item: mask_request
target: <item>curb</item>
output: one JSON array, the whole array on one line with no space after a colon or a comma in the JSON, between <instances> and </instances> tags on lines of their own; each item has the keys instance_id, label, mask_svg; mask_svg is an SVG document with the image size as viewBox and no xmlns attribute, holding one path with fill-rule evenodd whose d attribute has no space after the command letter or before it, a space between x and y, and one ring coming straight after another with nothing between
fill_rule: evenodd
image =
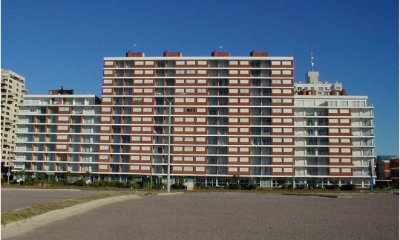
<instances>
[{"instance_id":1,"label":"curb","mask_svg":"<svg viewBox=\"0 0 400 240\"><path fill-rule=\"evenodd\" d=\"M51 211L25 219L7 224L1 226L1 238L4 239L16 236L22 234L26 233L36 228L44 226L49 224L55 221L60 220L80 214L84 213L88 211L108 204L120 202L133 199L141 199L142 197L135 195L125 195L123 196L112 197L101 199L95 200L88 202L79 204L69 207L61 209Z\"/></svg>"}]
</instances>

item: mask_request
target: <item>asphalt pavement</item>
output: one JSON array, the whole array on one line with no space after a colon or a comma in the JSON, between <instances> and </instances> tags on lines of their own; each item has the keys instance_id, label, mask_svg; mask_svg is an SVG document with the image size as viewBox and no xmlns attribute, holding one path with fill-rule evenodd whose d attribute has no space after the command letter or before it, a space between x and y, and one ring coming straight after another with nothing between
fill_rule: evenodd
<instances>
[{"instance_id":1,"label":"asphalt pavement","mask_svg":"<svg viewBox=\"0 0 400 240\"><path fill-rule=\"evenodd\" d=\"M204 193L189 193L174 195L147 195L140 199L130 200L107 205L81 214L51 223L44 227L37 228L28 233L11 238L15 240L72 239L88 240L129 239L266 239L321 239L325 240L336 239L398 239L399 221L398 195L382 194L353 194L351 198L328 198L313 196L292 196L276 194L236 193L227 192L221 193Z\"/></svg>"}]
</instances>

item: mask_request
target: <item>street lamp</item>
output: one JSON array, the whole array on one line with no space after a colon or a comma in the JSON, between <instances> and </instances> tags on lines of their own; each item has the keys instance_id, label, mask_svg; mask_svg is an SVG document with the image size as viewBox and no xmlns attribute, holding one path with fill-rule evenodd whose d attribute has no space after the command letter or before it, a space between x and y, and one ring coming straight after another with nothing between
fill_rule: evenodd
<instances>
[{"instance_id":1,"label":"street lamp","mask_svg":"<svg viewBox=\"0 0 400 240\"><path fill-rule=\"evenodd\" d=\"M171 124L172 108L172 104L173 104L175 99L174 96L169 96L171 97L165 97L165 98L168 102L169 106L168 119L168 153L167 172L167 192L170 193L171 185L170 176L171 158ZM179 95L186 95L183 93L181 94L176 94Z\"/></svg>"},{"instance_id":2,"label":"street lamp","mask_svg":"<svg viewBox=\"0 0 400 240\"><path fill-rule=\"evenodd\" d=\"M170 193L171 186L170 177L170 173L171 155L171 121L172 109L172 105L174 101L174 98L172 97L166 97L165 99L167 100L169 104L168 127L168 151L167 170L167 192Z\"/></svg>"}]
</instances>

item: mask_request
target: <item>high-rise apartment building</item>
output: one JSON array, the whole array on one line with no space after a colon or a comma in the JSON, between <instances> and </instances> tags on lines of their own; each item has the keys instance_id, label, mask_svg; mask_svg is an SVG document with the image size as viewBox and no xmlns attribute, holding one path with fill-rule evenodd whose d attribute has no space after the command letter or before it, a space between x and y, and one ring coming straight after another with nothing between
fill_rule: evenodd
<instances>
[{"instance_id":1,"label":"high-rise apartment building","mask_svg":"<svg viewBox=\"0 0 400 240\"><path fill-rule=\"evenodd\" d=\"M93 95L74 95L72 90L65 90L62 88L58 90L51 90L48 95L26 95L20 110L19 116L18 133L15 162L15 171L19 171L23 170L27 173L41 172L50 173L64 173L68 172L75 173L97 172L99 132L99 119L100 99Z\"/></svg>"},{"instance_id":2,"label":"high-rise apartment building","mask_svg":"<svg viewBox=\"0 0 400 240\"><path fill-rule=\"evenodd\" d=\"M369 185L368 166L374 155L373 112L365 97L347 95L340 84L319 83L319 72L308 72L306 84L294 86L294 58L270 56L266 53L252 51L249 56L232 56L227 52L213 52L211 56L184 57L180 52L164 52L163 57L145 57L143 53L128 52L125 57L104 57L101 105L97 105L99 113L93 115L96 129L92 133L95 148L89 151L92 160L85 162L82 156L75 160L71 158L76 152L70 147L75 144L69 136L61 143L67 147L64 160L55 160L55 165L66 163L68 167L47 169L43 168L48 161L39 156L35 159L21 151L20 167L30 165L29 171L69 171L79 173L90 171L94 177L121 181L130 176L145 177L165 180L169 168L173 181L193 181L210 185L225 185L233 176L264 186L276 186L281 179L295 179L296 184L321 185L334 183L352 183L360 186ZM74 164L92 166L91 169L69 168ZM65 124L70 135L73 124L72 117ZM27 119L24 127L33 123L34 119ZM37 161L43 162L41 169L32 167L38 165ZM67 135L65 133L56 132L48 135ZM57 112L50 116L57 117L64 114ZM39 108L36 102L28 107ZM51 154L47 148L42 154ZM51 100L53 96L40 96Z\"/></svg>"},{"instance_id":3,"label":"high-rise apartment building","mask_svg":"<svg viewBox=\"0 0 400 240\"><path fill-rule=\"evenodd\" d=\"M23 97L25 93L25 78L22 76L10 70L1 69L1 74L1 159L2 167L10 168L12 161L15 157L15 147L17 124L17 116L20 104L22 103Z\"/></svg>"}]
</instances>

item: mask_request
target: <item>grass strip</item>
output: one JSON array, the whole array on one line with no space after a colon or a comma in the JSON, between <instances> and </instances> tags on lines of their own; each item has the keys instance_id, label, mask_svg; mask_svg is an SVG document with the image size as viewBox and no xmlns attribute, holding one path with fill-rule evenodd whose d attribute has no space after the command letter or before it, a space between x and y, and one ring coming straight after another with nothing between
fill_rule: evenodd
<instances>
[{"instance_id":1,"label":"grass strip","mask_svg":"<svg viewBox=\"0 0 400 240\"><path fill-rule=\"evenodd\" d=\"M31 207L26 208L7 212L1 214L1 224L4 225L21 220L29 218L51 211L61 209L88 202L95 200L107 198L133 194L128 192L118 192L116 193L110 193L91 195L72 199L68 199L60 201L43 204L35 205Z\"/></svg>"}]
</instances>

